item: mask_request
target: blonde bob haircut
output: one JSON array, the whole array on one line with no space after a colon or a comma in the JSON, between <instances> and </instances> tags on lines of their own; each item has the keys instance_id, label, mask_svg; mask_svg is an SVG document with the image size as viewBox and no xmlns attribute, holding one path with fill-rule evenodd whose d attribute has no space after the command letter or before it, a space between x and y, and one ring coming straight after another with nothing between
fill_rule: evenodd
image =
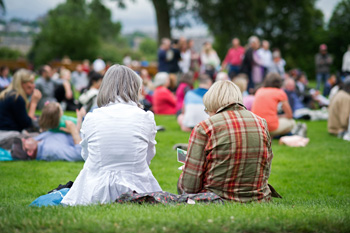
<instances>
[{"instance_id":1,"label":"blonde bob haircut","mask_svg":"<svg viewBox=\"0 0 350 233\"><path fill-rule=\"evenodd\" d=\"M34 73L26 69L20 69L13 75L13 79L9 86L3 91L1 92L0 96L0 100L1 100L5 99L6 95L12 92L13 90L13 93L11 94L15 95L15 99L17 99L19 95L20 96L24 99L27 104L28 102L28 98L24 90L23 91L22 83L33 82L34 82L35 77Z\"/></svg>"},{"instance_id":2,"label":"blonde bob haircut","mask_svg":"<svg viewBox=\"0 0 350 233\"><path fill-rule=\"evenodd\" d=\"M203 101L207 111L209 112L216 113L219 109L229 105L232 104L238 103L239 104L243 104L243 98L240 90L239 87L232 82L227 80L223 80L225 81L218 81L213 84L203 98Z\"/></svg>"},{"instance_id":3,"label":"blonde bob haircut","mask_svg":"<svg viewBox=\"0 0 350 233\"><path fill-rule=\"evenodd\" d=\"M139 94L141 90L142 86L142 79L131 69L125 66L116 64L110 67L105 74L102 81L97 98L97 103L98 107L102 107L108 105L109 103L120 102L121 100L125 102L134 102L141 108L143 107L139 102Z\"/></svg>"}]
</instances>

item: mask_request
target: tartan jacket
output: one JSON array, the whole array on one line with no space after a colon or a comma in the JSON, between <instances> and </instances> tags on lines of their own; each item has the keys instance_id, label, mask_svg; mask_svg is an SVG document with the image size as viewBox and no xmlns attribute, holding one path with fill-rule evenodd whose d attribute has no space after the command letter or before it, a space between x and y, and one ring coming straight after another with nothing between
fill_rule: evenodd
<instances>
[{"instance_id":1,"label":"tartan jacket","mask_svg":"<svg viewBox=\"0 0 350 233\"><path fill-rule=\"evenodd\" d=\"M249 111L243 106L239 104L233 104L218 110L216 114L198 124L193 130L190 137L186 161L178 186L183 191L187 193L212 192L226 199L239 202L262 201L269 201L271 197L271 192L268 182L273 155L271 147L271 141L266 121L262 118Z\"/></svg>"}]
</instances>

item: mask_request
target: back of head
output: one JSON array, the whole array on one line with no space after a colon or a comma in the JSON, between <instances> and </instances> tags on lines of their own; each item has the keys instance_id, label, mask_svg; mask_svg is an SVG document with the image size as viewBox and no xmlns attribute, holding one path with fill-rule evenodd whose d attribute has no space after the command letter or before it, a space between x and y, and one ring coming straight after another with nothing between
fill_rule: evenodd
<instances>
[{"instance_id":1,"label":"back of head","mask_svg":"<svg viewBox=\"0 0 350 233\"><path fill-rule=\"evenodd\" d=\"M52 102L47 104L46 104L42 110L42 112L39 118L39 125L42 130L47 130L57 128L59 125L59 123L62 113L61 109L58 103L54 102Z\"/></svg>"},{"instance_id":2,"label":"back of head","mask_svg":"<svg viewBox=\"0 0 350 233\"><path fill-rule=\"evenodd\" d=\"M242 93L246 91L247 89L248 83L248 79L246 75L244 74L240 74L238 75L232 80L239 88Z\"/></svg>"},{"instance_id":3,"label":"back of head","mask_svg":"<svg viewBox=\"0 0 350 233\"><path fill-rule=\"evenodd\" d=\"M135 102L141 108L138 97L142 86L142 79L131 69L125 66L116 64L110 67L105 74L103 80L101 84L99 93L97 97L97 103L98 107L105 106L112 102L119 102L121 98L121 100L127 102Z\"/></svg>"},{"instance_id":4,"label":"back of head","mask_svg":"<svg viewBox=\"0 0 350 233\"><path fill-rule=\"evenodd\" d=\"M264 83L264 87L281 88L283 83L281 76L278 73L272 72L268 74L265 79Z\"/></svg>"},{"instance_id":5,"label":"back of head","mask_svg":"<svg viewBox=\"0 0 350 233\"><path fill-rule=\"evenodd\" d=\"M286 78L284 82L284 89L288 91L294 91L295 89L295 82L293 78Z\"/></svg>"},{"instance_id":6,"label":"back of head","mask_svg":"<svg viewBox=\"0 0 350 233\"><path fill-rule=\"evenodd\" d=\"M16 98L17 98L19 94L26 102L27 100L27 96L24 91L22 85L22 83L24 83L35 80L34 79L34 73L28 70L24 69L19 69L18 72L17 70L13 76L13 79L11 83L5 90L1 92L0 97L0 99L4 99L6 95L10 92L15 91Z\"/></svg>"},{"instance_id":7,"label":"back of head","mask_svg":"<svg viewBox=\"0 0 350 233\"><path fill-rule=\"evenodd\" d=\"M190 85L191 87L193 84L194 73L191 71L188 72L182 75L180 80L178 81L181 83L186 83Z\"/></svg>"},{"instance_id":8,"label":"back of head","mask_svg":"<svg viewBox=\"0 0 350 233\"><path fill-rule=\"evenodd\" d=\"M213 84L203 98L203 102L206 108L209 112L216 113L220 108L236 103L243 104L243 100L241 92L238 86L233 83L234 82L228 81L218 81Z\"/></svg>"},{"instance_id":9,"label":"back of head","mask_svg":"<svg viewBox=\"0 0 350 233\"><path fill-rule=\"evenodd\" d=\"M212 84L212 80L210 76L206 74L201 74L198 79L199 83L199 85L204 84L210 84L210 85Z\"/></svg>"},{"instance_id":10,"label":"back of head","mask_svg":"<svg viewBox=\"0 0 350 233\"><path fill-rule=\"evenodd\" d=\"M154 83L155 87L164 86L167 82L169 78L169 77L168 73L164 72L160 72L156 74L154 78Z\"/></svg>"},{"instance_id":11,"label":"back of head","mask_svg":"<svg viewBox=\"0 0 350 233\"><path fill-rule=\"evenodd\" d=\"M97 82L103 78L103 74L102 76L101 74L94 71L92 71L88 74L89 82L88 88L89 88L96 82Z\"/></svg>"}]
</instances>

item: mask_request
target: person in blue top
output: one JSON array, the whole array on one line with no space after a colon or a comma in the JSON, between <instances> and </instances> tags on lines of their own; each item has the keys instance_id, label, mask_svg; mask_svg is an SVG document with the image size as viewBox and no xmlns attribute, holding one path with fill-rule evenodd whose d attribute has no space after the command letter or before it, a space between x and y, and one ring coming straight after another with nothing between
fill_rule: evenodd
<instances>
[{"instance_id":1,"label":"person in blue top","mask_svg":"<svg viewBox=\"0 0 350 233\"><path fill-rule=\"evenodd\" d=\"M184 98L184 102L182 112L177 119L182 131L190 132L198 123L208 118L208 114L204 111L205 107L203 103L203 97L204 95L212 85L212 81L209 75L203 73L199 78L199 86L197 89L191 90L187 92Z\"/></svg>"}]
</instances>

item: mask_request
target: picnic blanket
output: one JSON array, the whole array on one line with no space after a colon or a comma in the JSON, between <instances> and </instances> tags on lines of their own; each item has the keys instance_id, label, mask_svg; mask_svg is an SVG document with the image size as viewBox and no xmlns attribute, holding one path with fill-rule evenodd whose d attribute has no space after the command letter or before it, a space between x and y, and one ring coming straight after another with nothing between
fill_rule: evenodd
<instances>
[{"instance_id":1,"label":"picnic blanket","mask_svg":"<svg viewBox=\"0 0 350 233\"><path fill-rule=\"evenodd\" d=\"M140 194L134 191L130 191L123 194L118 198L116 200L117 203L136 203L141 204L145 203L154 204L165 204L163 205L183 203L185 204L208 203L213 203L224 204L224 200L219 196L214 193L208 192L205 193L189 194L176 195L168 192L162 191L157 192L141 193Z\"/></svg>"},{"instance_id":2,"label":"picnic blanket","mask_svg":"<svg viewBox=\"0 0 350 233\"><path fill-rule=\"evenodd\" d=\"M12 161L13 159L10 152L9 151L2 148L0 148L0 161Z\"/></svg>"}]
</instances>

